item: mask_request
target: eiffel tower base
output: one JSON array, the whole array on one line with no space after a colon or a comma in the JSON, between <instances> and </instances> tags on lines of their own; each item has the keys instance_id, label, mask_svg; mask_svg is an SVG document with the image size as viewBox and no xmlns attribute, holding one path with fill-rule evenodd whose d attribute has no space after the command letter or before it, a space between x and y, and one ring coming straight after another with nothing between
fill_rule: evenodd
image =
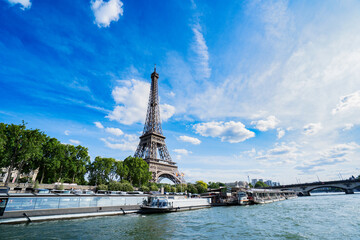
<instances>
[{"instance_id":1,"label":"eiffel tower base","mask_svg":"<svg viewBox=\"0 0 360 240\"><path fill-rule=\"evenodd\" d=\"M165 178L169 179L170 180L175 184L179 184L184 182L180 175L178 171L178 167L176 165L172 165L156 161L156 160L145 159L149 166L149 171L152 172L152 177L153 175L152 182L158 183Z\"/></svg>"}]
</instances>

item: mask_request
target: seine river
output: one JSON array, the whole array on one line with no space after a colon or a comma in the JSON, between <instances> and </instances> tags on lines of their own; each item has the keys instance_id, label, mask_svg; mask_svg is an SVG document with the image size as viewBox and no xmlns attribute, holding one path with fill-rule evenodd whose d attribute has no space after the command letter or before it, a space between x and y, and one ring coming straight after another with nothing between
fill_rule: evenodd
<instances>
[{"instance_id":1,"label":"seine river","mask_svg":"<svg viewBox=\"0 0 360 240\"><path fill-rule=\"evenodd\" d=\"M129 214L131 215L55 221L15 225L0 225L0 239L136 239L270 239L360 239L360 193L351 195L339 194L320 194L263 205L221 207L176 213L145 215Z\"/></svg>"}]
</instances>

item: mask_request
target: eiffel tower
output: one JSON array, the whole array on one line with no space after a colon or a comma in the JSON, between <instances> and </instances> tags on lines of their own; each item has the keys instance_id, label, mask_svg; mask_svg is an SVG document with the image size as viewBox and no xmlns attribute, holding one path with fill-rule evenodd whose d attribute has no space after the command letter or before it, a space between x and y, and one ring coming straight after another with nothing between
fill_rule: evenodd
<instances>
[{"instance_id":1,"label":"eiffel tower","mask_svg":"<svg viewBox=\"0 0 360 240\"><path fill-rule=\"evenodd\" d=\"M173 162L167 149L165 142L165 136L163 136L161 124L159 104L158 93L158 81L159 75L156 71L156 64L154 70L154 71L151 75L151 86L148 105L146 119L142 136L140 136L140 141L134 156L135 157L143 158L148 163L150 172L152 172L154 182L159 182L163 179L166 178L177 184L185 182L182 176L179 172L175 162Z\"/></svg>"}]
</instances>

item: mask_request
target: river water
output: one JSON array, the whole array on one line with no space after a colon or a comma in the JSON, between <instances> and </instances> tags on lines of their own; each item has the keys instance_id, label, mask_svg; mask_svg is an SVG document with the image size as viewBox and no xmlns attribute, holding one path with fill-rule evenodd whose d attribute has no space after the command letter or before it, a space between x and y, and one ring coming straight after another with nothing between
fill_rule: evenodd
<instances>
[{"instance_id":1,"label":"river water","mask_svg":"<svg viewBox=\"0 0 360 240\"><path fill-rule=\"evenodd\" d=\"M360 193L350 195L340 194L318 194L308 197L304 197L263 205L220 207L190 211L164 214L141 215L136 214L68 220L52 221L26 224L8 225L0 225L0 239L248 239L360 239Z\"/></svg>"}]
</instances>

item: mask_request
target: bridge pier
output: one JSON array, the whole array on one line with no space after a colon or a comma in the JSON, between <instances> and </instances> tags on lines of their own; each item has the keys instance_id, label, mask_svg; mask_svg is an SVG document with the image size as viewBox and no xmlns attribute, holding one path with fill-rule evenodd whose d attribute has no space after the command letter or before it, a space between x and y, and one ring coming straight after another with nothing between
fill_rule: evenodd
<instances>
[{"instance_id":1,"label":"bridge pier","mask_svg":"<svg viewBox=\"0 0 360 240\"><path fill-rule=\"evenodd\" d=\"M345 193L348 194L354 194L354 190L352 189L345 189Z\"/></svg>"},{"instance_id":2,"label":"bridge pier","mask_svg":"<svg viewBox=\"0 0 360 240\"><path fill-rule=\"evenodd\" d=\"M302 192L298 192L298 196L311 196L311 195L309 191L300 191Z\"/></svg>"}]
</instances>

